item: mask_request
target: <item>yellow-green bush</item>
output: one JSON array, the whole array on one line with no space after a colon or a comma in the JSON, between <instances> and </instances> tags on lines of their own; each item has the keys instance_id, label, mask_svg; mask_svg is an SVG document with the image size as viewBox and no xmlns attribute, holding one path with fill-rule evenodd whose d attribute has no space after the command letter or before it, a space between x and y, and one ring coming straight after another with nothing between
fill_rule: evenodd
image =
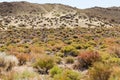
<instances>
[{"instance_id":1,"label":"yellow-green bush","mask_svg":"<svg viewBox=\"0 0 120 80\"><path fill-rule=\"evenodd\" d=\"M50 75L53 77L58 74L61 74L63 70L64 69L59 68L58 66L54 66L50 71Z\"/></svg>"},{"instance_id":2,"label":"yellow-green bush","mask_svg":"<svg viewBox=\"0 0 120 80\"><path fill-rule=\"evenodd\" d=\"M55 61L57 64L61 64L62 62L62 58L58 56L55 57Z\"/></svg>"},{"instance_id":3,"label":"yellow-green bush","mask_svg":"<svg viewBox=\"0 0 120 80\"><path fill-rule=\"evenodd\" d=\"M66 46L62 48L62 52L64 53L64 56L70 56L68 55L75 56L76 56L80 53L75 49L76 48L70 45L68 46Z\"/></svg>"},{"instance_id":4,"label":"yellow-green bush","mask_svg":"<svg viewBox=\"0 0 120 80\"><path fill-rule=\"evenodd\" d=\"M74 44L70 44L77 49L82 49L83 47L83 45L79 43L72 43Z\"/></svg>"},{"instance_id":5,"label":"yellow-green bush","mask_svg":"<svg viewBox=\"0 0 120 80\"><path fill-rule=\"evenodd\" d=\"M120 65L120 59L115 57L111 57L113 58L108 59L108 61L105 61L108 63L112 65Z\"/></svg>"},{"instance_id":6,"label":"yellow-green bush","mask_svg":"<svg viewBox=\"0 0 120 80\"><path fill-rule=\"evenodd\" d=\"M65 61L67 64L71 64L74 63L74 58L70 56L66 57Z\"/></svg>"},{"instance_id":7,"label":"yellow-green bush","mask_svg":"<svg viewBox=\"0 0 120 80\"><path fill-rule=\"evenodd\" d=\"M57 51L56 56L63 57L64 57L64 53L58 52Z\"/></svg>"},{"instance_id":8,"label":"yellow-green bush","mask_svg":"<svg viewBox=\"0 0 120 80\"><path fill-rule=\"evenodd\" d=\"M99 62L97 62L93 65L94 66L90 68L89 71L89 76L88 80L108 80L110 76L112 71L111 70L111 66L110 65Z\"/></svg>"},{"instance_id":9,"label":"yellow-green bush","mask_svg":"<svg viewBox=\"0 0 120 80\"><path fill-rule=\"evenodd\" d=\"M102 51L100 55L101 57L101 61L110 65L117 65L115 64L120 65L120 59L116 56L112 54L103 52Z\"/></svg>"},{"instance_id":10,"label":"yellow-green bush","mask_svg":"<svg viewBox=\"0 0 120 80\"><path fill-rule=\"evenodd\" d=\"M120 67L118 65L117 67L113 67L112 73L111 74L109 80L120 80Z\"/></svg>"},{"instance_id":11,"label":"yellow-green bush","mask_svg":"<svg viewBox=\"0 0 120 80\"><path fill-rule=\"evenodd\" d=\"M80 80L81 78L81 74L77 72L70 70L65 70L60 74L58 74L54 76L54 80Z\"/></svg>"},{"instance_id":12,"label":"yellow-green bush","mask_svg":"<svg viewBox=\"0 0 120 80\"><path fill-rule=\"evenodd\" d=\"M117 47L112 47L111 52L112 54L118 56L116 57L120 58L120 50L119 46Z\"/></svg>"},{"instance_id":13,"label":"yellow-green bush","mask_svg":"<svg viewBox=\"0 0 120 80\"><path fill-rule=\"evenodd\" d=\"M42 55L41 57L37 59L35 63L33 65L34 68L38 69L39 72L45 74L49 73L48 72L48 70L49 70L53 67L55 62L54 63L54 58L50 56L46 55Z\"/></svg>"}]
</instances>

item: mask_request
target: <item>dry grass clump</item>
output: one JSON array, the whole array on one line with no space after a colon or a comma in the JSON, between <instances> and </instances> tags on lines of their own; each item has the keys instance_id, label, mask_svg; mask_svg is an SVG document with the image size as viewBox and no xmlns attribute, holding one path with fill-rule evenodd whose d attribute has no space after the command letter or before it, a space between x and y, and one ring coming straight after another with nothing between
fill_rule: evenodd
<instances>
[{"instance_id":1,"label":"dry grass clump","mask_svg":"<svg viewBox=\"0 0 120 80\"><path fill-rule=\"evenodd\" d=\"M33 57L34 59L34 56L33 55L29 53L25 53L13 52L9 52L9 55L13 55L16 56L17 60L18 58L19 64L20 65L25 65L26 63L31 61Z\"/></svg>"},{"instance_id":2,"label":"dry grass clump","mask_svg":"<svg viewBox=\"0 0 120 80\"><path fill-rule=\"evenodd\" d=\"M17 66L19 62L18 60L15 56L11 55L7 55L6 53L2 52L0 54L0 68L1 66L4 70L8 70L7 71L12 69L12 67Z\"/></svg>"},{"instance_id":3,"label":"dry grass clump","mask_svg":"<svg viewBox=\"0 0 120 80\"><path fill-rule=\"evenodd\" d=\"M12 71L8 72L5 74L0 75L0 79L5 80L41 80L40 76L38 76L40 75L35 72L30 71L26 70L22 72L18 72Z\"/></svg>"},{"instance_id":4,"label":"dry grass clump","mask_svg":"<svg viewBox=\"0 0 120 80\"><path fill-rule=\"evenodd\" d=\"M63 70L62 72L58 72L58 73L54 75L54 80L78 80L82 79L81 74L72 70Z\"/></svg>"}]
</instances>

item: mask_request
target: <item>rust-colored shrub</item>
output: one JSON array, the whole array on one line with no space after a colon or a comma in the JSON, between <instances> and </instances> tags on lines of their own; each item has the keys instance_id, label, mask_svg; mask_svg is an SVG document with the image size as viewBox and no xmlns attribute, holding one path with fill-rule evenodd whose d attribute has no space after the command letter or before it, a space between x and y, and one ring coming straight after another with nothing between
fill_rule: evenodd
<instances>
[{"instance_id":1,"label":"rust-colored shrub","mask_svg":"<svg viewBox=\"0 0 120 80\"><path fill-rule=\"evenodd\" d=\"M90 66L95 62L100 60L100 56L98 52L94 51L86 51L82 53L78 56L78 59L77 64L75 64L74 68L81 69L85 68L86 69L90 67L88 66Z\"/></svg>"},{"instance_id":2,"label":"rust-colored shrub","mask_svg":"<svg viewBox=\"0 0 120 80\"><path fill-rule=\"evenodd\" d=\"M29 55L31 54L20 53L15 55L17 56L15 57L17 57L19 61L19 65L23 65L26 64L27 61L29 61L31 56Z\"/></svg>"}]
</instances>

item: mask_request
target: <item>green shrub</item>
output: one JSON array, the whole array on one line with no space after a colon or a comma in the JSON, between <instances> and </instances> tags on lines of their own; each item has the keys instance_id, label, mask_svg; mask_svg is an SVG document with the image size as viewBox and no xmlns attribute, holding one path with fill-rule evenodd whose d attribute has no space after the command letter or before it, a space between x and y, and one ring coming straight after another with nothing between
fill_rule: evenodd
<instances>
[{"instance_id":1,"label":"green shrub","mask_svg":"<svg viewBox=\"0 0 120 80\"><path fill-rule=\"evenodd\" d=\"M55 62L58 64L61 64L62 62L62 61L61 57L56 56L55 58Z\"/></svg>"},{"instance_id":2,"label":"green shrub","mask_svg":"<svg viewBox=\"0 0 120 80\"><path fill-rule=\"evenodd\" d=\"M92 46L96 46L96 42L95 42L91 40L91 41L88 42L88 44Z\"/></svg>"},{"instance_id":3,"label":"green shrub","mask_svg":"<svg viewBox=\"0 0 120 80\"><path fill-rule=\"evenodd\" d=\"M112 65L120 65L120 59L119 58L111 57L113 58L109 58L108 61L105 62L108 63Z\"/></svg>"},{"instance_id":4,"label":"green shrub","mask_svg":"<svg viewBox=\"0 0 120 80\"><path fill-rule=\"evenodd\" d=\"M82 49L82 45L80 44L78 44L74 43L76 44L71 44L77 49Z\"/></svg>"},{"instance_id":5,"label":"green shrub","mask_svg":"<svg viewBox=\"0 0 120 80\"><path fill-rule=\"evenodd\" d=\"M64 56L71 56L69 55L73 56L77 56L78 55L78 51L75 49L76 48L70 45L68 46L66 46L62 48L62 52L64 53Z\"/></svg>"},{"instance_id":6,"label":"green shrub","mask_svg":"<svg viewBox=\"0 0 120 80\"><path fill-rule=\"evenodd\" d=\"M100 53L100 54L102 61L103 62L109 61L107 60L113 57L108 53L104 52L103 52Z\"/></svg>"},{"instance_id":7,"label":"green shrub","mask_svg":"<svg viewBox=\"0 0 120 80\"><path fill-rule=\"evenodd\" d=\"M58 74L54 76L54 80L80 80L81 78L81 77L80 73L70 70L65 70L60 74Z\"/></svg>"},{"instance_id":8,"label":"green shrub","mask_svg":"<svg viewBox=\"0 0 120 80\"><path fill-rule=\"evenodd\" d=\"M53 77L58 74L61 74L62 73L62 69L57 66L54 66L50 71L50 75Z\"/></svg>"},{"instance_id":9,"label":"green shrub","mask_svg":"<svg viewBox=\"0 0 120 80\"><path fill-rule=\"evenodd\" d=\"M111 52L112 54L118 56L116 57L120 58L120 48L118 47L113 47L111 50Z\"/></svg>"},{"instance_id":10,"label":"green shrub","mask_svg":"<svg viewBox=\"0 0 120 80\"><path fill-rule=\"evenodd\" d=\"M111 74L111 66L110 65L99 62L97 62L93 65L94 66L90 68L89 71L89 79L87 80L108 80Z\"/></svg>"},{"instance_id":11,"label":"green shrub","mask_svg":"<svg viewBox=\"0 0 120 80\"><path fill-rule=\"evenodd\" d=\"M74 62L74 58L70 56L68 56L67 58L66 56L65 62L69 64L75 63Z\"/></svg>"},{"instance_id":12,"label":"green shrub","mask_svg":"<svg viewBox=\"0 0 120 80\"><path fill-rule=\"evenodd\" d=\"M68 44L72 44L73 41L71 40L65 40L65 43Z\"/></svg>"},{"instance_id":13,"label":"green shrub","mask_svg":"<svg viewBox=\"0 0 120 80\"><path fill-rule=\"evenodd\" d=\"M109 80L120 80L120 67L116 66L118 67L113 67L112 73L111 74Z\"/></svg>"},{"instance_id":14,"label":"green shrub","mask_svg":"<svg viewBox=\"0 0 120 80\"><path fill-rule=\"evenodd\" d=\"M87 49L91 47L91 45L87 43L85 44L83 44L82 47L83 49Z\"/></svg>"},{"instance_id":15,"label":"green shrub","mask_svg":"<svg viewBox=\"0 0 120 80\"><path fill-rule=\"evenodd\" d=\"M102 62L112 65L120 65L120 58L117 57L117 56L107 53L101 53L101 58Z\"/></svg>"},{"instance_id":16,"label":"green shrub","mask_svg":"<svg viewBox=\"0 0 120 80\"><path fill-rule=\"evenodd\" d=\"M36 61L33 65L34 68L38 69L39 72L43 74L47 74L48 73L48 69L49 71L54 65L54 58L50 56L46 55L41 56L39 59L36 60Z\"/></svg>"},{"instance_id":17,"label":"green shrub","mask_svg":"<svg viewBox=\"0 0 120 80\"><path fill-rule=\"evenodd\" d=\"M60 52L58 52L57 51L56 56L63 57L64 57L64 54Z\"/></svg>"}]
</instances>

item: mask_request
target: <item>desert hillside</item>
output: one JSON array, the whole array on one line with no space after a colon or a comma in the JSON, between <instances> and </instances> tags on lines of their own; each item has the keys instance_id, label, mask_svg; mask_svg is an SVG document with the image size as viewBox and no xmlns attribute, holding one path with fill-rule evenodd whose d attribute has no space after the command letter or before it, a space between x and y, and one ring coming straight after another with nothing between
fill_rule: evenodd
<instances>
[{"instance_id":1,"label":"desert hillside","mask_svg":"<svg viewBox=\"0 0 120 80\"><path fill-rule=\"evenodd\" d=\"M71 7L66 5L58 4L40 4L25 2L2 2L4 3L0 3L0 24L2 25L1 29L7 29L12 27L13 28L19 27L19 28L23 27L30 28L50 28L67 27L102 27L108 27L119 26L120 20L119 21L120 14L119 7L105 8L96 7L87 9L79 9Z\"/></svg>"},{"instance_id":2,"label":"desert hillside","mask_svg":"<svg viewBox=\"0 0 120 80\"><path fill-rule=\"evenodd\" d=\"M87 15L93 17L91 16L97 17L102 19L107 20L111 23L113 23L120 24L120 7L115 7L103 8L99 7L95 7L93 8L85 9L84 11Z\"/></svg>"},{"instance_id":3,"label":"desert hillside","mask_svg":"<svg viewBox=\"0 0 120 80\"><path fill-rule=\"evenodd\" d=\"M120 80L120 8L118 7L104 8L96 7L85 9L80 9L61 4L41 4L25 2L2 2L0 5L0 80Z\"/></svg>"}]
</instances>

